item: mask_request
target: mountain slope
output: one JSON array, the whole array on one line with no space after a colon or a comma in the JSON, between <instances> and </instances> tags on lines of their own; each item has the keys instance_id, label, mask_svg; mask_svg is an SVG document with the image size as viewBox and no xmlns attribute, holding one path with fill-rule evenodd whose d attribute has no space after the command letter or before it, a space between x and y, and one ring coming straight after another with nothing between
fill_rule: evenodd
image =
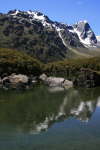
<instances>
[{"instance_id":1,"label":"mountain slope","mask_svg":"<svg viewBox=\"0 0 100 150\"><path fill-rule=\"evenodd\" d=\"M53 28L51 29L45 28L41 22L34 20L33 20L31 24L30 17L29 15L28 19L22 11L20 15L19 13L17 18L15 16L8 13L9 14L1 14L0 17L0 47L13 48L13 49L22 50L27 53L34 57L35 57L44 62L60 60L62 60L67 57L66 56L67 52L67 48L63 45L62 41L58 35L58 34Z\"/></svg>"},{"instance_id":2,"label":"mountain slope","mask_svg":"<svg viewBox=\"0 0 100 150\"><path fill-rule=\"evenodd\" d=\"M0 14L0 47L7 48L16 49L20 51L23 51L29 55L36 58L45 63L54 61L63 60L67 58L78 57L90 57L94 55L94 53L90 49L98 47L97 42L98 44L97 39L88 22L84 21L82 21L72 26L50 20L48 17L41 13L36 11L26 11L28 12L16 10L11 10L13 11L10 11L6 14ZM97 54L98 55L99 51Z\"/></svg>"}]
</instances>

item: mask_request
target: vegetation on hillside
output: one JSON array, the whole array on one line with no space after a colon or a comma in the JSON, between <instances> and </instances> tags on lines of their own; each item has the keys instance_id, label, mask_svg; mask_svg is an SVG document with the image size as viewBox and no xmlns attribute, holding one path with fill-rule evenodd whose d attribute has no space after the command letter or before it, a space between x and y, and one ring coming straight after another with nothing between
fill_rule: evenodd
<instances>
[{"instance_id":1,"label":"vegetation on hillside","mask_svg":"<svg viewBox=\"0 0 100 150\"><path fill-rule=\"evenodd\" d=\"M51 63L46 64L44 70L44 72L50 75L63 76L68 77L66 78L70 78L74 76L77 76L80 71L80 69L85 68L93 70L99 72L100 70L100 57L93 57L95 58L91 58L75 59L62 61Z\"/></svg>"},{"instance_id":2,"label":"vegetation on hillside","mask_svg":"<svg viewBox=\"0 0 100 150\"><path fill-rule=\"evenodd\" d=\"M22 52L17 51L13 49L1 48L0 49L0 75L4 74L5 72L6 74L17 73L28 74L28 75L30 74L37 75L41 73L41 65L39 61L28 55Z\"/></svg>"},{"instance_id":3,"label":"vegetation on hillside","mask_svg":"<svg viewBox=\"0 0 100 150\"><path fill-rule=\"evenodd\" d=\"M74 59L61 61L50 63L44 64L39 61L36 59L23 52L15 50L15 49L0 48L0 75L5 74L5 73L9 75L9 74L14 73L20 73L28 75L32 74L35 75L40 75L42 73L46 73L48 75L59 76L63 76L69 78L74 77L72 76L77 76L81 68L87 68L96 71L100 72L100 57L88 58L78 59Z\"/></svg>"}]
</instances>

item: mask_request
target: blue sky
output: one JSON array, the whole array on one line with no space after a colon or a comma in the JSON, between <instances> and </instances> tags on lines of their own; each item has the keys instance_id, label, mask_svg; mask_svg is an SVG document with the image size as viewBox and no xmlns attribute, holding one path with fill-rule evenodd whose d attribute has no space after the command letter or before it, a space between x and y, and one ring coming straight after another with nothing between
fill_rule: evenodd
<instances>
[{"instance_id":1,"label":"blue sky","mask_svg":"<svg viewBox=\"0 0 100 150\"><path fill-rule=\"evenodd\" d=\"M83 20L87 20L90 24L92 28L97 35L100 35L100 0L0 0L0 12L6 12L12 9L29 10L37 10L44 13L50 17L48 18L54 19L52 20L63 22L68 24L72 24L78 21Z\"/></svg>"}]
</instances>

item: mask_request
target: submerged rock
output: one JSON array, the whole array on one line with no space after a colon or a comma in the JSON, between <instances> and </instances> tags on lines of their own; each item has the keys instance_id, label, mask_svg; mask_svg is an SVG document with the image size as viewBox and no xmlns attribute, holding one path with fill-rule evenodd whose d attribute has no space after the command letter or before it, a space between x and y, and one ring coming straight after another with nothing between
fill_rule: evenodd
<instances>
[{"instance_id":1,"label":"submerged rock","mask_svg":"<svg viewBox=\"0 0 100 150\"><path fill-rule=\"evenodd\" d=\"M58 92L61 92L65 90L65 88L63 87L50 87L49 86L48 91L52 93Z\"/></svg>"}]
</instances>

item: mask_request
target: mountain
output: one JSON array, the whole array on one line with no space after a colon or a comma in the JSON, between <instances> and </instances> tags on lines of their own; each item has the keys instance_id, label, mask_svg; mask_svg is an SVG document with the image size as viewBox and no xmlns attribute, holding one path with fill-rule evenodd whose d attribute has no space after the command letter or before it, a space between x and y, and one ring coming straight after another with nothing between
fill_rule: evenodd
<instances>
[{"instance_id":1,"label":"mountain","mask_svg":"<svg viewBox=\"0 0 100 150\"><path fill-rule=\"evenodd\" d=\"M82 21L78 22L78 23L74 25L74 31L78 34L80 41L87 47L88 46L92 47L90 46L96 46L97 42L96 36L95 35L87 21Z\"/></svg>"},{"instance_id":2,"label":"mountain","mask_svg":"<svg viewBox=\"0 0 100 150\"><path fill-rule=\"evenodd\" d=\"M28 11L12 10L5 14L0 13L0 47L3 48L7 48L19 50L19 51L23 51L29 55L36 58L45 63L54 61L63 60L67 58L78 57L89 57L95 53L91 52L90 49L99 47L98 46L98 44L97 39L95 35L87 21L81 21L71 26L72 25L66 25L66 24L53 21L50 19L45 15L39 12L35 11Z\"/></svg>"}]
</instances>

